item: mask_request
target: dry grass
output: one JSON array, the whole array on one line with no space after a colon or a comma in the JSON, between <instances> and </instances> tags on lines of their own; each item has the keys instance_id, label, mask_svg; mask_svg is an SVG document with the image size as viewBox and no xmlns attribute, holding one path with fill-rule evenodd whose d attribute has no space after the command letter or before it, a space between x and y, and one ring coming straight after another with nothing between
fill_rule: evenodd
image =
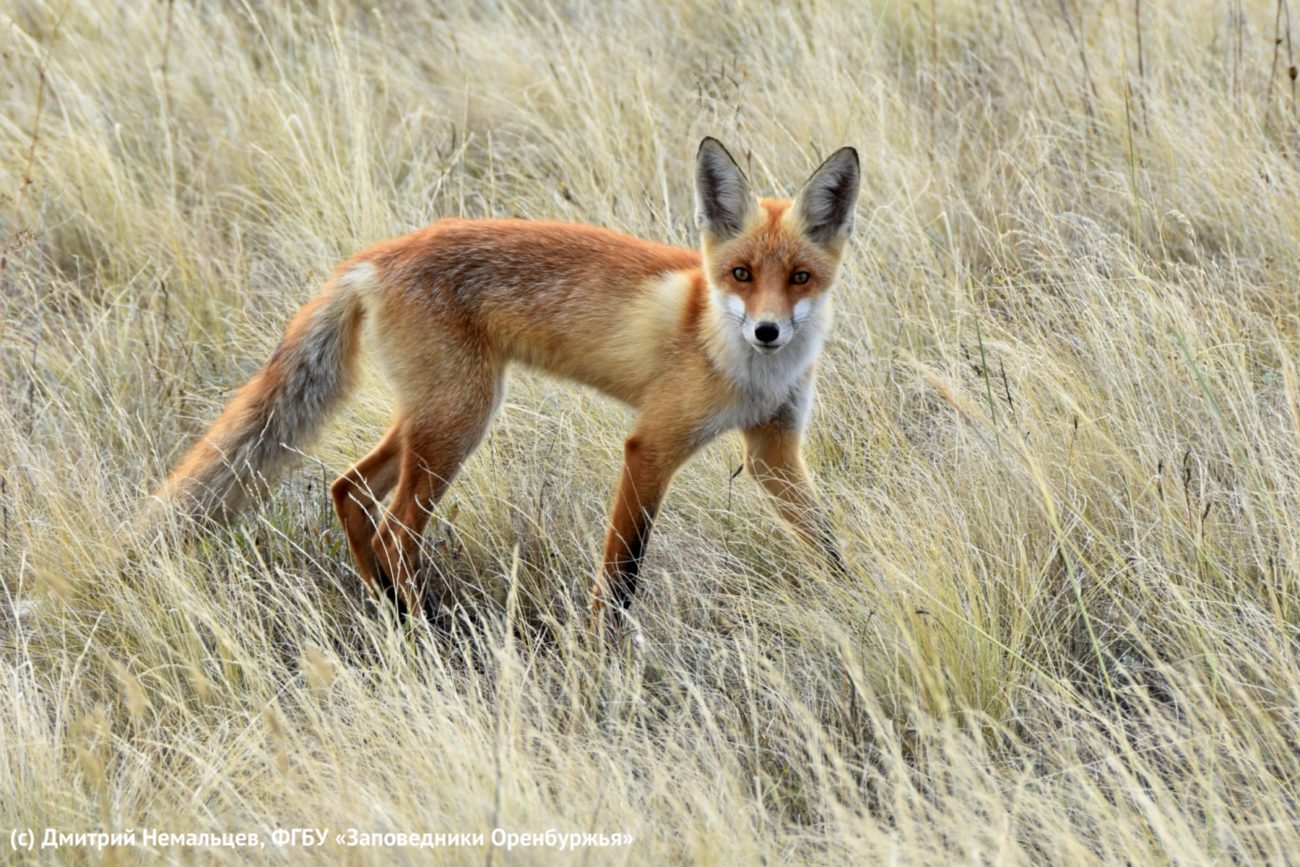
<instances>
[{"instance_id":1,"label":"dry grass","mask_svg":"<svg viewBox=\"0 0 1300 867\"><path fill-rule=\"evenodd\" d=\"M297 826L466 833L560 830L632 834L632 846L584 851L444 849L447 861L642 863L1192 863L1290 860L1299 849L1300 405L1298 401L1300 181L1290 2L1198 4L1046 2L668 2L128 3L8 0L0 11L0 575L0 848L10 828L261 832ZM114 546L144 495L273 345L286 318L343 255L442 215L520 215L581 220L690 245L692 147L707 132L732 143L766 192L788 192L831 147L853 142L864 155L865 189L808 449L859 580L849 583L809 569L747 478L728 481L741 447L724 438L681 474L651 547L638 609L645 647L595 654L573 617L592 571L628 412L586 391L520 372L498 422L427 537L430 558L462 579L478 623L450 642L397 624L361 594L322 486L380 436L388 408L381 385L366 390L269 502L199 545L165 545L136 567L112 569ZM318 850L264 848L258 859L422 863L429 853L330 845ZM145 858L139 849L44 852L65 861ZM248 852L201 848L198 859L240 863Z\"/></svg>"}]
</instances>

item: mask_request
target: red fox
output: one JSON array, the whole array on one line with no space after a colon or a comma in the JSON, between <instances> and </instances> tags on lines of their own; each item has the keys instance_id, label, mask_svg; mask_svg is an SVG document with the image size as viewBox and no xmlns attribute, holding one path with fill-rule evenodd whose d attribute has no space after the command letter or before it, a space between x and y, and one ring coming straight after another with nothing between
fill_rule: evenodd
<instances>
[{"instance_id":1,"label":"red fox","mask_svg":"<svg viewBox=\"0 0 1300 867\"><path fill-rule=\"evenodd\" d=\"M374 449L332 484L333 502L361 576L374 593L391 594L413 616L451 603L451 587L428 594L418 567L419 538L431 512L483 435L501 399L506 368L515 361L587 384L638 409L609 518L602 565L592 593L592 614L618 621L630 603L653 521L674 473L696 450L724 431L740 428L746 444L746 464L799 536L842 569L842 561L801 456L801 435L812 397L815 363L830 321L829 296L850 235L860 180L858 153L846 146L825 159L793 200L757 199L744 173L720 142L705 137L696 157L696 220L702 242L699 252L636 239L592 226L527 220L447 219L360 252L339 266L320 294L296 313L279 345L182 460L159 492L164 501L190 518L218 518L238 507L248 491L291 460L351 388L363 337L394 387L398 402L390 429Z\"/></svg>"}]
</instances>

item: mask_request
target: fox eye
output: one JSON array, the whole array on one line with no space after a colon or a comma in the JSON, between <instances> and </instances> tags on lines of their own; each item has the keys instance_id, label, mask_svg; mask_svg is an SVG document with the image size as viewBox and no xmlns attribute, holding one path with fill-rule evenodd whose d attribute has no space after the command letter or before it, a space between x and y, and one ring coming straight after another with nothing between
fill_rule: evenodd
<instances>
[{"instance_id":1,"label":"fox eye","mask_svg":"<svg viewBox=\"0 0 1300 867\"><path fill-rule=\"evenodd\" d=\"M752 273L748 268L741 266L732 269L732 277L739 282L752 282Z\"/></svg>"},{"instance_id":2,"label":"fox eye","mask_svg":"<svg viewBox=\"0 0 1300 867\"><path fill-rule=\"evenodd\" d=\"M811 275L809 272L800 270L793 273L790 278L790 283L800 285L807 283L810 279Z\"/></svg>"}]
</instances>

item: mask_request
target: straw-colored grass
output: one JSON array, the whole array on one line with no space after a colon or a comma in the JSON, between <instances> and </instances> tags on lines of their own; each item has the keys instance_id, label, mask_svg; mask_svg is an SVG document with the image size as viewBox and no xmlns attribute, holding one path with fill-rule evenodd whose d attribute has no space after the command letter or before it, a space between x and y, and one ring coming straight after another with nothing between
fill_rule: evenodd
<instances>
[{"instance_id":1,"label":"straw-colored grass","mask_svg":"<svg viewBox=\"0 0 1300 867\"><path fill-rule=\"evenodd\" d=\"M35 831L34 859L148 860L404 863L1131 863L1283 862L1300 853L1300 379L1300 151L1291 2L707 2L703 0L215 3L5 0L0 18L0 851L14 829ZM324 487L381 435L389 406L382 383L370 383L270 497L226 529L122 564L113 553L150 490L272 347L289 315L346 254L444 215L516 215L581 221L693 245L691 159L704 133L727 141L766 194L788 194L833 147L856 144L865 170L857 233L842 276L807 451L856 577L825 575L805 560L738 465L739 439L721 438L679 475L651 544L635 612L644 644L598 651L584 637L581 613L631 412L581 388L516 370L503 411L426 535L429 562L459 580L474 621L450 639L401 623L362 593ZM491 830L631 835L631 845L576 850L490 846ZM336 837L347 831L484 835L484 846L349 848ZM148 847L143 831L258 833L265 849ZM39 849L45 831L136 833L135 847ZM273 846L273 829L329 828L323 847Z\"/></svg>"}]
</instances>

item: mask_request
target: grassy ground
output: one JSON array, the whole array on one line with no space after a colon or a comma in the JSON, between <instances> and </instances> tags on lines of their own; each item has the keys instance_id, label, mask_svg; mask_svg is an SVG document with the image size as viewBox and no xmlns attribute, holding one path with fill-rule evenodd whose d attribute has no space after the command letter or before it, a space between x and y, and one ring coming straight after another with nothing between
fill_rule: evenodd
<instances>
[{"instance_id":1,"label":"grassy ground","mask_svg":"<svg viewBox=\"0 0 1300 867\"><path fill-rule=\"evenodd\" d=\"M1291 3L771 2L124 3L5 0L0 8L0 850L14 828L36 830L36 858L144 860L143 831L260 833L260 860L423 864L429 852L338 844L341 832L588 832L631 835L632 845L560 853L545 847L447 847L434 855L453 863L1193 863L1290 860L1300 849L1300 384L1300 171ZM110 565L133 512L237 385L266 357L287 317L344 255L443 215L516 215L579 220L690 245L693 146L706 133L729 142L764 193L789 193L834 146L855 143L863 156L864 192L823 370L808 452L857 578L847 582L806 565L738 465L740 442L723 438L681 473L652 541L637 609L644 646L599 655L584 642L579 618L630 413L589 392L519 371L498 421L426 537L429 559L460 579L479 624L448 641L396 623L361 593L323 486L379 438L388 407L382 383L366 388L268 502L195 545L162 545L134 568ZM39 850L43 830L136 832L135 848ZM241 863L248 850L153 846L170 859ZM271 845L273 828L330 828L321 849Z\"/></svg>"}]
</instances>

